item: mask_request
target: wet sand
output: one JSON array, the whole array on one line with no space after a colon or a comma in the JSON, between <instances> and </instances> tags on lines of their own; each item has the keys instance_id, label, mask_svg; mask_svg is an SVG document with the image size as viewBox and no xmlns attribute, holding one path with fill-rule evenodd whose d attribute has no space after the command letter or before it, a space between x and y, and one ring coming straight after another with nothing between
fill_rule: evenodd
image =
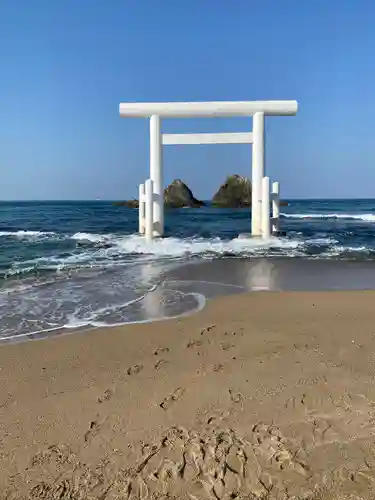
<instances>
[{"instance_id":1,"label":"wet sand","mask_svg":"<svg viewBox=\"0 0 375 500\"><path fill-rule=\"evenodd\" d=\"M179 281L184 285L184 290L197 291L210 298L223 295L227 295L241 291L288 291L365 290L375 290L375 268L373 260L360 261L288 258L267 258L245 259L226 258L184 265L166 273L167 279Z\"/></svg>"},{"instance_id":2,"label":"wet sand","mask_svg":"<svg viewBox=\"0 0 375 500\"><path fill-rule=\"evenodd\" d=\"M155 323L89 331L47 340L0 346L0 498L61 499L134 499L147 498L202 499L207 498L320 499L372 499L375 495L375 386L374 381L375 291L353 291L349 292L278 292L232 295L211 300L203 311L190 317Z\"/></svg>"},{"instance_id":3,"label":"wet sand","mask_svg":"<svg viewBox=\"0 0 375 500\"><path fill-rule=\"evenodd\" d=\"M127 303L121 308L118 304L99 321L93 319L91 324L83 322L79 329L103 327L146 322L175 318L198 312L205 306L206 300L251 291L297 291L358 290L375 290L375 267L373 261L353 261L291 258L259 258L247 259L226 258L213 260L193 260L186 264L180 264L164 272L153 263L148 265L144 270L145 274L156 274L159 283ZM70 323L66 328L58 327L43 330L43 312L36 307L34 312L35 316L28 319L29 332L22 331L23 325L19 323L19 313L13 329L10 323L4 326L0 321L1 326L8 332L0 334L0 344L20 342L43 339L53 336L59 336L76 332L80 323ZM22 311L22 303L10 300L8 310ZM110 287L108 277L103 282L104 291ZM48 287L45 291L46 297L44 303L48 304ZM17 331L17 326L21 326L21 331ZM52 308L57 305L54 301Z\"/></svg>"}]
</instances>

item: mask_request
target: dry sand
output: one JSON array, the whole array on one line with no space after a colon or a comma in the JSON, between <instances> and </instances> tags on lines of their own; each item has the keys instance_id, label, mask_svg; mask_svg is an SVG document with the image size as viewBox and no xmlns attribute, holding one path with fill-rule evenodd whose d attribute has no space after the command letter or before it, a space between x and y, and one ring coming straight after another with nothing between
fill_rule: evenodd
<instances>
[{"instance_id":1,"label":"dry sand","mask_svg":"<svg viewBox=\"0 0 375 500\"><path fill-rule=\"evenodd\" d=\"M0 348L0 497L11 498L74 500L152 499L161 498L190 499L370 499L375 498L375 370L374 355L375 333L375 292L273 292L232 296L211 301L204 311L192 317L150 324L91 331L37 342L9 345Z\"/></svg>"}]
</instances>

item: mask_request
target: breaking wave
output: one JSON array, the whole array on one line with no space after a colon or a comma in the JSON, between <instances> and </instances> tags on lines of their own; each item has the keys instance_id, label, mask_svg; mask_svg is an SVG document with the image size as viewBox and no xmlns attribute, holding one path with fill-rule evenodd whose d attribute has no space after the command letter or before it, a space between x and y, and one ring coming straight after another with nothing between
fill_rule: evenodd
<instances>
[{"instance_id":1,"label":"breaking wave","mask_svg":"<svg viewBox=\"0 0 375 500\"><path fill-rule=\"evenodd\" d=\"M74 240L75 244L69 252L63 252L56 254L11 262L8 267L0 271L0 275L7 278L24 275L44 272L61 272L65 270L103 268L120 266L131 261L144 262L159 260L177 261L182 259L201 258L206 259L232 257L240 258L270 256L288 257L303 256L307 247L312 246L317 247L335 244L336 240L326 237L310 238L303 241L297 235L295 239L279 238L271 238L267 241L240 237L229 240L218 238L179 238L171 237L147 242L143 237L136 235L121 236L117 235L105 235L86 233L77 233L66 237L67 240Z\"/></svg>"},{"instance_id":2,"label":"breaking wave","mask_svg":"<svg viewBox=\"0 0 375 500\"><path fill-rule=\"evenodd\" d=\"M0 237L26 238L35 238L55 235L55 233L53 232L33 231L31 230L18 230L14 231L0 231Z\"/></svg>"},{"instance_id":3,"label":"breaking wave","mask_svg":"<svg viewBox=\"0 0 375 500\"><path fill-rule=\"evenodd\" d=\"M341 213L343 214L337 213L317 213L301 214L281 213L280 215L285 218L296 219L335 219L352 220L368 222L375 222L375 214L370 213L366 214L347 214Z\"/></svg>"}]
</instances>

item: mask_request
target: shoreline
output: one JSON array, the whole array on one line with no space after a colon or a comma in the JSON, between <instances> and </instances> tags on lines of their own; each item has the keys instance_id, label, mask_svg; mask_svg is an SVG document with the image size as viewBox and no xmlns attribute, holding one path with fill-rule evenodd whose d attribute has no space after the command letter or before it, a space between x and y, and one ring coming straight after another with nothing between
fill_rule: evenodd
<instances>
[{"instance_id":1,"label":"shoreline","mask_svg":"<svg viewBox=\"0 0 375 500\"><path fill-rule=\"evenodd\" d=\"M133 307L132 314L133 320L117 322L110 324L94 321L90 323L57 327L50 329L9 335L0 338L0 347L7 344L38 340L74 334L79 331L101 328L115 328L171 320L193 315L205 308L206 302L216 298L258 291L286 291L375 290L375 268L370 261L353 261L273 257L246 259L228 258L187 262L160 273L159 282L141 296L131 300L123 309L128 315L129 307Z\"/></svg>"},{"instance_id":2,"label":"shoreline","mask_svg":"<svg viewBox=\"0 0 375 500\"><path fill-rule=\"evenodd\" d=\"M348 493L370 499L374 493L372 475L375 468L374 385L373 344L374 336L373 315L374 291L279 292L239 294L211 299L202 311L188 317L151 323L89 330L39 342L27 342L5 345L0 349L0 363L3 386L0 404L0 490L4 498L13 492L16 498L46 499L51 498L151 498L214 498L218 495L264 495L269 490L269 499L301 498L304 493L314 500L350 498ZM183 456L192 458L181 474ZM56 496L65 488L65 497ZM211 452L213 462L207 462Z\"/></svg>"}]
</instances>

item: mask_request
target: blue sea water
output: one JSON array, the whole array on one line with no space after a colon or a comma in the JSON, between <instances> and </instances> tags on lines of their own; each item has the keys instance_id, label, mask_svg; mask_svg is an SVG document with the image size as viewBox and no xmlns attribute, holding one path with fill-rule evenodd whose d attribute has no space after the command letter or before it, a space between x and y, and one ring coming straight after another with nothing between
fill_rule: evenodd
<instances>
[{"instance_id":1,"label":"blue sea water","mask_svg":"<svg viewBox=\"0 0 375 500\"><path fill-rule=\"evenodd\" d=\"M290 258L371 261L375 259L375 200L291 200L288 206L282 208L281 225L287 236L265 242L257 239L249 239L238 236L250 232L250 214L247 209L229 210L210 208L171 210L166 212L166 237L149 243L137 234L138 223L136 210L115 206L110 202L0 202L0 340L83 326L111 325L137 321L145 321L180 314L201 307L204 301L204 295L165 278L170 271L188 263L222 259Z\"/></svg>"}]
</instances>

